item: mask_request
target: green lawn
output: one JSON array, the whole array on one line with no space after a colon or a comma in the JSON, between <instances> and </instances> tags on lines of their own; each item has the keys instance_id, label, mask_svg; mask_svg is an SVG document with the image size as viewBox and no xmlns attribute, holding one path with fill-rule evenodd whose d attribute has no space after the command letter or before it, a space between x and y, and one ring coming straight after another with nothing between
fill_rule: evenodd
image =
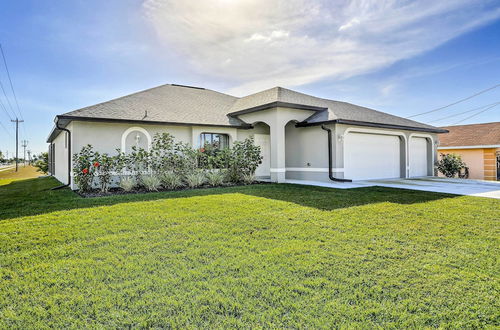
<instances>
[{"instance_id":1,"label":"green lawn","mask_svg":"<svg viewBox=\"0 0 500 330\"><path fill-rule=\"evenodd\" d=\"M51 191L46 189L59 185L53 178L7 181L0 189L0 328L65 328L186 327L190 328L261 327L315 328L320 327L500 327L499 234L500 200L466 197L376 187L346 190L290 185L265 185L99 198L82 198L67 190Z\"/></svg>"}]
</instances>

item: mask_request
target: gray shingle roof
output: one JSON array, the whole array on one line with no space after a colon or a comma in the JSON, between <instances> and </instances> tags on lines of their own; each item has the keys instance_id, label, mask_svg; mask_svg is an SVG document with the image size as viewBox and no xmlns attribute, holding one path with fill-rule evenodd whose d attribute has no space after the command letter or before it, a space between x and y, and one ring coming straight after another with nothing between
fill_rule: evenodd
<instances>
[{"instance_id":1,"label":"gray shingle roof","mask_svg":"<svg viewBox=\"0 0 500 330\"><path fill-rule=\"evenodd\" d=\"M227 112L238 98L229 95L206 89L180 86L176 85L164 85L160 86L87 107L66 113L61 116L126 120L134 120L146 122L160 122L214 125L243 125L240 120L227 116Z\"/></svg>"},{"instance_id":2,"label":"gray shingle roof","mask_svg":"<svg viewBox=\"0 0 500 330\"><path fill-rule=\"evenodd\" d=\"M438 130L436 127L371 109L349 103L320 98L286 89L281 87L275 87L270 89L241 98L237 100L231 109L231 112L241 111L248 108L252 108L262 104L270 103L274 101L286 103L305 105L323 108L328 110L317 112L306 120L308 124L311 124L336 120L355 121L379 124L402 126L425 129Z\"/></svg>"},{"instance_id":3,"label":"gray shingle roof","mask_svg":"<svg viewBox=\"0 0 500 330\"><path fill-rule=\"evenodd\" d=\"M315 107L317 111L302 124L316 124L331 121L350 121L415 128L420 130L439 131L436 127L353 104L320 98L279 87L275 87L264 91L239 98L207 89L167 84L66 113L58 117L71 120L81 118L173 123L226 126L246 126L234 113L250 109L261 110L268 104L279 103Z\"/></svg>"}]
</instances>

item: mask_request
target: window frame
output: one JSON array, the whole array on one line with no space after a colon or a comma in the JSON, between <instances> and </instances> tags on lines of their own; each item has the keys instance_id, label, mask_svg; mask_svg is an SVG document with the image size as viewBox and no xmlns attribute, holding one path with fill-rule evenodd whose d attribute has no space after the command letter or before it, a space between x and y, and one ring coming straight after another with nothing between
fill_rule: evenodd
<instances>
[{"instance_id":1,"label":"window frame","mask_svg":"<svg viewBox=\"0 0 500 330\"><path fill-rule=\"evenodd\" d=\"M210 132L201 132L199 136L199 142L200 148L204 148L207 143L207 139L206 139L205 135L209 135L211 136L209 144L213 146L214 140L214 135L223 136L225 140L223 143L219 137L219 140L220 146L215 149L221 150L229 147L230 143L230 139L229 134L224 133Z\"/></svg>"}]
</instances>

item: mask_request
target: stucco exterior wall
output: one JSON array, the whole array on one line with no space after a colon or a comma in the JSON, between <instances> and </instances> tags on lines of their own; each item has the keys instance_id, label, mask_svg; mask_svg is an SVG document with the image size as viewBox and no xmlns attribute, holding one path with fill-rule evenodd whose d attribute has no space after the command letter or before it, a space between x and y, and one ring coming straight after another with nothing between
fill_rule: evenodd
<instances>
[{"instance_id":1,"label":"stucco exterior wall","mask_svg":"<svg viewBox=\"0 0 500 330\"><path fill-rule=\"evenodd\" d=\"M92 145L96 151L112 154L116 153L116 149L121 147L123 134L129 129L135 127L145 129L151 138L157 133L167 132L173 135L176 140L192 144L192 128L187 126L165 126L159 125L115 123L95 122L82 122L74 121L72 131L73 139L73 153L78 152L84 146L88 144Z\"/></svg>"},{"instance_id":2,"label":"stucco exterior wall","mask_svg":"<svg viewBox=\"0 0 500 330\"><path fill-rule=\"evenodd\" d=\"M53 176L59 181L64 184L68 184L68 146L69 146L67 138L67 133L65 132L60 133L52 143L55 144L54 161L54 170Z\"/></svg>"},{"instance_id":3,"label":"stucco exterior wall","mask_svg":"<svg viewBox=\"0 0 500 330\"><path fill-rule=\"evenodd\" d=\"M282 108L275 108L267 110L241 115L241 119L255 125L255 129L240 129L225 127L136 124L74 121L68 126L72 132L72 153L77 153L84 145L91 144L96 151L108 153L112 155L116 153L116 149L122 148L123 141L131 142L134 138L123 134L132 130L139 130L143 140L146 135L149 142L156 133L168 132L173 135L175 139L189 144L195 147L199 147L199 137L201 133L221 133L228 134L230 138L230 144L237 140L243 140L256 134L270 134L271 147L271 177L280 183L286 178L328 182L328 134L320 126L296 127L295 124L313 114L313 111ZM350 132L362 132L366 133L396 135L400 137L401 141L400 153L401 157L401 177L408 177L409 170L408 141L413 136L422 136L429 139L429 174L431 176L435 157L435 142L437 138L437 134L421 134L417 132L401 130L383 129L348 125L330 124L326 126L332 130L333 173L335 177L344 178L344 137ZM56 147L56 178L64 182L67 172L67 152L64 146L64 134L62 133L55 139ZM72 184L73 189L77 188Z\"/></svg>"},{"instance_id":4,"label":"stucco exterior wall","mask_svg":"<svg viewBox=\"0 0 500 330\"><path fill-rule=\"evenodd\" d=\"M327 132L322 130L320 126L300 127L295 127L295 123L289 123L285 128L286 166L286 179L293 179L319 181L329 181L328 170L328 141ZM333 125L326 125L330 128L333 128ZM335 159L335 155L332 157Z\"/></svg>"}]
</instances>

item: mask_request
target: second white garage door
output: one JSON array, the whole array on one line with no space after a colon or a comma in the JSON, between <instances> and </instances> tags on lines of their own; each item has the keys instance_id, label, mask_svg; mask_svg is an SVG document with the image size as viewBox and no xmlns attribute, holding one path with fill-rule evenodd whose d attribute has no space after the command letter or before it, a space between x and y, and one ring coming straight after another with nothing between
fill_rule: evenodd
<instances>
[{"instance_id":1,"label":"second white garage door","mask_svg":"<svg viewBox=\"0 0 500 330\"><path fill-rule=\"evenodd\" d=\"M427 147L428 143L426 138L416 137L411 137L409 147L410 171L410 177L428 176L428 156Z\"/></svg>"},{"instance_id":2,"label":"second white garage door","mask_svg":"<svg viewBox=\"0 0 500 330\"><path fill-rule=\"evenodd\" d=\"M398 136L355 133L348 133L345 138L344 145L344 177L348 179L357 180L373 179L392 178L400 178L400 140Z\"/></svg>"}]
</instances>

